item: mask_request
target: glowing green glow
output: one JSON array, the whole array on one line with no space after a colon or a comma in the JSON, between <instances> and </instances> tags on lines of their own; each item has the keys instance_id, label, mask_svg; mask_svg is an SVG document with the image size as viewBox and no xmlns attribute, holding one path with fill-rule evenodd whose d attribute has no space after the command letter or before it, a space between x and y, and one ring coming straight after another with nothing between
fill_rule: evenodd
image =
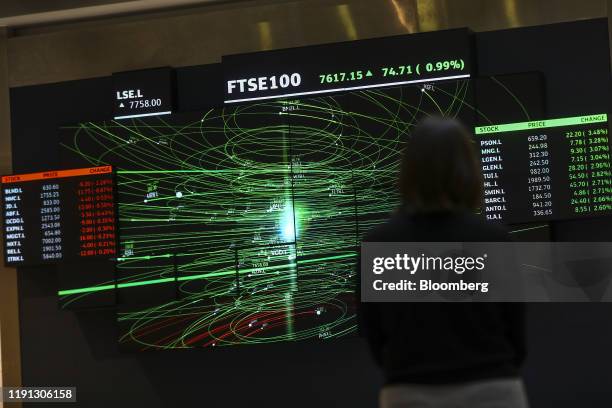
<instances>
[{"instance_id":1,"label":"glowing green glow","mask_svg":"<svg viewBox=\"0 0 612 408\"><path fill-rule=\"evenodd\" d=\"M88 287L74 289L62 290L58 291L58 296L64 296L76 294L97 292L115 289L115 285L100 285L102 286Z\"/></svg>"}]
</instances>

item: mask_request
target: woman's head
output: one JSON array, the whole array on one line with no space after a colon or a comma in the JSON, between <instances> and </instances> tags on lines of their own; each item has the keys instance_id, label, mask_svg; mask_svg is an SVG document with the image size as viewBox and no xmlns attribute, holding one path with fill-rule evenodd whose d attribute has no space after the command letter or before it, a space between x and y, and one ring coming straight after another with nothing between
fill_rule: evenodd
<instances>
[{"instance_id":1,"label":"woman's head","mask_svg":"<svg viewBox=\"0 0 612 408\"><path fill-rule=\"evenodd\" d=\"M420 212L475 210L481 205L483 185L480 164L470 134L457 120L431 117L426 119L416 126L404 146L400 178L400 190L404 206L414 211Z\"/></svg>"}]
</instances>

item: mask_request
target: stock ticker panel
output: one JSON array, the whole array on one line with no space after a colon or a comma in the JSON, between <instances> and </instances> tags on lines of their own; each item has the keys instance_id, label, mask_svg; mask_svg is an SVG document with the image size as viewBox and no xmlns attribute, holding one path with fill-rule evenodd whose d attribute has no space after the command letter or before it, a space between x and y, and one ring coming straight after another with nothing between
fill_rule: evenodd
<instances>
[{"instance_id":1,"label":"stock ticker panel","mask_svg":"<svg viewBox=\"0 0 612 408\"><path fill-rule=\"evenodd\" d=\"M2 177L3 230L5 247L5 264L11 266L25 266L54 263L110 258L116 256L117 238L116 232L113 170L110 165L88 168L84 168L5 176Z\"/></svg>"},{"instance_id":2,"label":"stock ticker panel","mask_svg":"<svg viewBox=\"0 0 612 408\"><path fill-rule=\"evenodd\" d=\"M609 129L607 113L586 116L478 127L475 132L481 155L485 185L485 201L483 212L489 220L499 220L509 224L528 220L555 220L612 214L612 173L610 155Z\"/></svg>"},{"instance_id":3,"label":"stock ticker panel","mask_svg":"<svg viewBox=\"0 0 612 408\"><path fill-rule=\"evenodd\" d=\"M339 96L297 100L262 102L199 113L96 123L83 123L62 129L62 162L83 165L111 164L117 167L120 246L117 263L117 286L121 304L118 319L121 332L121 347L128 350L164 349L336 338L354 334L356 327L355 265L358 243L363 234L386 219L399 203L395 185L402 143L421 117L434 114L458 117L469 123L477 114L471 81L452 81L420 86L361 91ZM515 104L511 117L524 118L520 92L511 94L501 85L497 97ZM78 297L98 292L102 283L78 289ZM75 292L60 292L61 301L70 302Z\"/></svg>"}]
</instances>

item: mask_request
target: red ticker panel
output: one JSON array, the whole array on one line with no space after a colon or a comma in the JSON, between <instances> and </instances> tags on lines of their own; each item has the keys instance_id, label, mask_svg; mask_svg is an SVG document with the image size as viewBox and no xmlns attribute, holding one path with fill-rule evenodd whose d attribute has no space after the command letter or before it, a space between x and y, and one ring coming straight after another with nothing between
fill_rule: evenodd
<instances>
[{"instance_id":1,"label":"red ticker panel","mask_svg":"<svg viewBox=\"0 0 612 408\"><path fill-rule=\"evenodd\" d=\"M5 248L5 264L14 266L42 264L93 258L111 258L116 256L117 240L114 176L112 166L96 167L5 176L1 178L3 229Z\"/></svg>"}]
</instances>

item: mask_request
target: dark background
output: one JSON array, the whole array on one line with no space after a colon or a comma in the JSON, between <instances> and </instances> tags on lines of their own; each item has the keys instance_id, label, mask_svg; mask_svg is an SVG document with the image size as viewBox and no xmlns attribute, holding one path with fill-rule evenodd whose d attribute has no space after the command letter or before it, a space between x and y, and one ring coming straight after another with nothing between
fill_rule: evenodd
<instances>
[{"instance_id":1,"label":"dark background","mask_svg":"<svg viewBox=\"0 0 612 408\"><path fill-rule=\"evenodd\" d=\"M23 384L30 386L77 386L79 406L96 407L260 406L273 407L375 407L381 378L360 338L322 343L279 344L199 350L121 354L117 350L117 333L114 311L59 311L57 304L57 273L54 267L19 268L20 319ZM610 111L610 69L607 21L602 19L563 24L481 33L476 35L479 75L496 75L541 70L546 78L547 107L549 118ZM529 306L529 357L524 371L532 407L610 407L612 401L612 304L534 304ZM112 88L111 77L11 89L13 144L13 169L15 173L46 170L58 167L58 126L90 120L104 120L112 117L112 105L106 101ZM212 65L177 69L178 109L183 111L204 109L222 98L220 66ZM565 241L612 240L612 217L552 223L554 240Z\"/></svg>"}]
</instances>

